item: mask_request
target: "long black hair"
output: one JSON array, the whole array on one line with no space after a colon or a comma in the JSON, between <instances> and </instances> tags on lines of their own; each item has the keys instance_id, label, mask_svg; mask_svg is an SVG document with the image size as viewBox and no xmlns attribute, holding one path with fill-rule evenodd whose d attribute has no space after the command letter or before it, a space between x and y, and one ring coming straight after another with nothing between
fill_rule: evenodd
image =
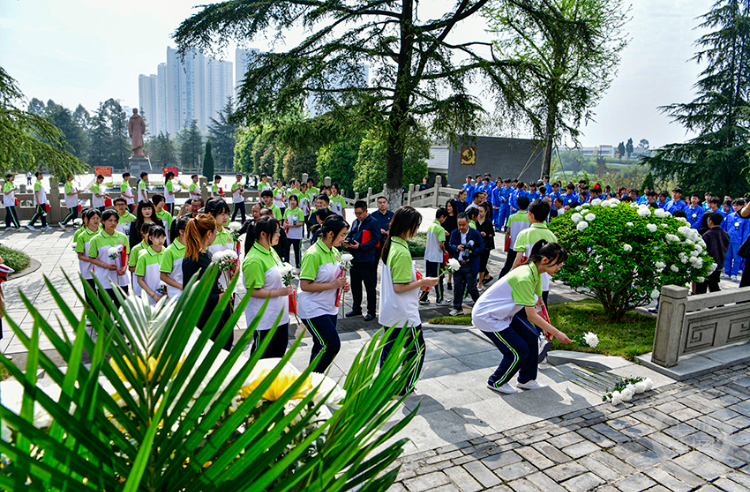
<instances>
[{"instance_id":1,"label":"long black hair","mask_svg":"<svg viewBox=\"0 0 750 492\"><path fill-rule=\"evenodd\" d=\"M279 228L279 221L272 217L268 216L264 216L249 224L245 238L245 254L247 254L255 243L260 237L261 232L266 234L270 245L272 236Z\"/></svg>"},{"instance_id":2,"label":"long black hair","mask_svg":"<svg viewBox=\"0 0 750 492\"><path fill-rule=\"evenodd\" d=\"M187 226L188 220L187 218L181 218L177 220L173 220L171 225L170 232L170 236L172 243L179 238L179 232L185 230Z\"/></svg>"},{"instance_id":3,"label":"long black hair","mask_svg":"<svg viewBox=\"0 0 750 492\"><path fill-rule=\"evenodd\" d=\"M383 262L387 261L388 256L392 242L392 237L399 237L405 234L412 236L417 232L421 224L422 218L421 214L413 207L406 205L398 208L395 213L391 221L389 228L389 234L382 251Z\"/></svg>"},{"instance_id":4,"label":"long black hair","mask_svg":"<svg viewBox=\"0 0 750 492\"><path fill-rule=\"evenodd\" d=\"M566 261L568 254L560 244L555 242L548 242L542 238L534 244L529 256L529 263L539 263L545 258L549 260L549 265L556 265Z\"/></svg>"}]
</instances>

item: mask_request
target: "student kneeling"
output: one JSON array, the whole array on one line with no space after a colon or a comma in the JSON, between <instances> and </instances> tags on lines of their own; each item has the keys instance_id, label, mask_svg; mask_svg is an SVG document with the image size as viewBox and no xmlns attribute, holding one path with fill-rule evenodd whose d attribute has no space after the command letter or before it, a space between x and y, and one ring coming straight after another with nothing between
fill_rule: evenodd
<instances>
[{"instance_id":1,"label":"student kneeling","mask_svg":"<svg viewBox=\"0 0 750 492\"><path fill-rule=\"evenodd\" d=\"M535 309L535 305L541 302L542 291L541 274L546 273L553 275L561 268L562 264L567 258L567 252L557 243L548 243L543 239L534 244L529 257L529 262L515 269L492 286L479 298L472 311L472 324L484 332L504 356L497 369L488 379L488 388L509 395L518 391L508 383L514 375L519 372L517 387L523 389L536 389L545 387L536 381L538 358L538 335L529 322L556 338L563 343L572 342L567 336L542 319ZM526 312L527 320L517 315L522 309Z\"/></svg>"}]
</instances>

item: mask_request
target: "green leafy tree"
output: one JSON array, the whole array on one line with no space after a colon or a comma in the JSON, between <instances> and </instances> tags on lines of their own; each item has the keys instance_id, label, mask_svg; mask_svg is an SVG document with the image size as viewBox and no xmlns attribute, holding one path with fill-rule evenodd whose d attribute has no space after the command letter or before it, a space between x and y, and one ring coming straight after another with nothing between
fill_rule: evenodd
<instances>
[{"instance_id":1,"label":"green leafy tree","mask_svg":"<svg viewBox=\"0 0 750 492\"><path fill-rule=\"evenodd\" d=\"M301 179L303 173L308 173L308 176L313 178L317 183L319 180L316 171L316 165L317 157L314 152L300 152L289 149L284 155L283 160L283 174L276 176L281 176L285 182L289 182L293 178Z\"/></svg>"},{"instance_id":2,"label":"green leafy tree","mask_svg":"<svg viewBox=\"0 0 750 492\"><path fill-rule=\"evenodd\" d=\"M342 190L353 190L353 186L355 177L355 169L362 137L358 136L324 146L318 151L317 164L317 175L323 178L327 176L331 177L332 183L337 183Z\"/></svg>"},{"instance_id":3,"label":"green leafy tree","mask_svg":"<svg viewBox=\"0 0 750 492\"><path fill-rule=\"evenodd\" d=\"M128 118L119 101L111 98L100 105L100 110L107 121L109 132L109 146L107 154L110 166L121 169L127 169L129 162L129 158L132 154L130 138L128 132Z\"/></svg>"},{"instance_id":4,"label":"green leafy tree","mask_svg":"<svg viewBox=\"0 0 750 492\"><path fill-rule=\"evenodd\" d=\"M386 168L388 147L386 139L376 131L369 131L360 144L355 170L355 178L353 186L355 192L366 193L368 186L378 191L382 190L386 177ZM423 133L412 133L406 143L406 150L404 162L404 168L403 185L408 188L409 184L420 184L423 177L427 176L427 160L429 156L430 142Z\"/></svg>"},{"instance_id":5,"label":"green leafy tree","mask_svg":"<svg viewBox=\"0 0 750 492\"><path fill-rule=\"evenodd\" d=\"M73 113L73 117L76 122L84 131L88 131L90 124L91 116L87 109L80 104L79 104Z\"/></svg>"},{"instance_id":6,"label":"green leafy tree","mask_svg":"<svg viewBox=\"0 0 750 492\"><path fill-rule=\"evenodd\" d=\"M19 105L23 99L23 95L15 80L0 66L0 170L7 171L36 169L43 164L52 172L59 174L82 172L88 168L77 157L66 150L68 146L61 131L42 115L20 109Z\"/></svg>"},{"instance_id":7,"label":"green leafy tree","mask_svg":"<svg viewBox=\"0 0 750 492\"><path fill-rule=\"evenodd\" d=\"M629 159L632 154L634 149L633 141L632 138L629 138L625 146L625 151Z\"/></svg>"},{"instance_id":8,"label":"green leafy tree","mask_svg":"<svg viewBox=\"0 0 750 492\"><path fill-rule=\"evenodd\" d=\"M262 153L259 160L259 172L267 174L270 176L274 175L276 160L276 151L275 147L271 144L267 144L262 147Z\"/></svg>"},{"instance_id":9,"label":"green leafy tree","mask_svg":"<svg viewBox=\"0 0 750 492\"><path fill-rule=\"evenodd\" d=\"M212 143L212 146L218 168L222 170L232 170L235 151L237 126L229 121L232 111L233 104L230 96L225 106L219 113L217 119L211 118L211 122L208 127L208 133Z\"/></svg>"},{"instance_id":10,"label":"green leafy tree","mask_svg":"<svg viewBox=\"0 0 750 492\"><path fill-rule=\"evenodd\" d=\"M254 173L253 153L252 153L254 144L259 135L259 131L255 126L250 128L241 128L237 130L236 138L237 142L234 149L234 169L246 173Z\"/></svg>"},{"instance_id":11,"label":"green leafy tree","mask_svg":"<svg viewBox=\"0 0 750 492\"><path fill-rule=\"evenodd\" d=\"M649 149L650 145L649 141L646 139L641 139L639 143L639 145L643 148L647 150Z\"/></svg>"},{"instance_id":12,"label":"green leafy tree","mask_svg":"<svg viewBox=\"0 0 750 492\"><path fill-rule=\"evenodd\" d=\"M627 43L622 29L627 20L627 12L621 0L507 0L488 4L483 12L488 24L488 30L500 36L494 43L497 52L494 56L498 59L515 61L499 66L508 91L508 109L515 109L525 115L535 134L545 145L541 175L549 175L552 150L565 134L577 143L580 124L591 119L595 107L610 85L620 60L620 53Z\"/></svg>"},{"instance_id":13,"label":"green leafy tree","mask_svg":"<svg viewBox=\"0 0 750 492\"><path fill-rule=\"evenodd\" d=\"M89 154L89 163L93 166L102 166L109 165L109 146L111 142L110 131L107 125L107 121L101 111L97 111L94 115L91 121L90 138L91 144Z\"/></svg>"},{"instance_id":14,"label":"green leafy tree","mask_svg":"<svg viewBox=\"0 0 750 492\"><path fill-rule=\"evenodd\" d=\"M90 145L87 132L85 130L76 119L71 111L49 99L43 115L58 128L62 132L64 139L69 146L69 150L81 160L86 162L89 145Z\"/></svg>"},{"instance_id":15,"label":"green leafy tree","mask_svg":"<svg viewBox=\"0 0 750 492\"><path fill-rule=\"evenodd\" d=\"M163 133L163 132L150 140L147 145L149 155L152 161L163 167L174 166L177 162L176 153L173 141L170 137L169 133Z\"/></svg>"},{"instance_id":16,"label":"green leafy tree","mask_svg":"<svg viewBox=\"0 0 750 492\"><path fill-rule=\"evenodd\" d=\"M705 243L696 230L691 228L684 219L677 219L659 209L655 210L644 206L636 207L614 200L609 200L600 205L578 207L576 211L559 216L551 221L550 228L569 255L562 269L556 276L574 290L599 300L610 317L617 321L626 312L640 306L644 306L657 299L662 285L684 285L694 281L703 281L717 266L705 249Z\"/></svg>"},{"instance_id":17,"label":"green leafy tree","mask_svg":"<svg viewBox=\"0 0 750 492\"><path fill-rule=\"evenodd\" d=\"M624 158L626 152L626 148L624 143L622 142L620 142L617 147L619 156L620 159Z\"/></svg>"},{"instance_id":18,"label":"green leafy tree","mask_svg":"<svg viewBox=\"0 0 750 492\"><path fill-rule=\"evenodd\" d=\"M450 39L458 25L477 15L490 0L461 1L443 11L431 4L429 15L418 16L416 0L396 2L373 2L369 0L345 0L330 2L302 0L269 0L262 2L221 2L206 6L179 26L174 36L181 52L196 49L209 53L220 51L233 40L245 43L264 37L283 37L299 28L309 34L287 51L271 51L253 56L240 91L239 104L233 119L248 124L273 122L299 109L308 96L312 96L317 111L334 115L322 126L313 125L317 146L333 142L347 129L369 130L375 128L383 136L387 193L391 207L400 207L405 174L406 142L421 118L436 135L456 140L459 135L473 133L483 109L468 88L468 82L481 78L492 86L499 100L504 94L499 66L503 62L492 55L487 43L476 41L455 43ZM364 64L374 67L368 84Z\"/></svg>"},{"instance_id":19,"label":"green leafy tree","mask_svg":"<svg viewBox=\"0 0 750 492\"><path fill-rule=\"evenodd\" d=\"M184 127L178 134L177 138L180 152L180 161L182 166L187 169L196 169L200 168L200 160L203 149L202 137L197 125L197 120L192 120L189 126Z\"/></svg>"},{"instance_id":20,"label":"green leafy tree","mask_svg":"<svg viewBox=\"0 0 750 492\"><path fill-rule=\"evenodd\" d=\"M210 139L205 143L205 152L203 162L203 175L210 182L212 181L215 173L214 170L214 161L212 151L212 143Z\"/></svg>"},{"instance_id":21,"label":"green leafy tree","mask_svg":"<svg viewBox=\"0 0 750 492\"><path fill-rule=\"evenodd\" d=\"M699 134L685 143L667 144L653 156L644 158L643 162L650 165L657 177L664 179L675 179L687 190L699 192L711 191L716 195L744 196L748 189L748 175L750 164L750 0L718 0L703 18L700 28L709 32L697 40L698 51L693 60L706 66L695 86L698 96L689 103L673 104L660 108L689 131Z\"/></svg>"}]
</instances>

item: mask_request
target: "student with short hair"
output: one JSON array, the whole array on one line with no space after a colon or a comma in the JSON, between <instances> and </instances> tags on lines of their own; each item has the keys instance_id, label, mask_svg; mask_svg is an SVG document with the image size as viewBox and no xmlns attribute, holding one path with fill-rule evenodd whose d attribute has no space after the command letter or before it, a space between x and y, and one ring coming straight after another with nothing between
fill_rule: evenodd
<instances>
[{"instance_id":1,"label":"student with short hair","mask_svg":"<svg viewBox=\"0 0 750 492\"><path fill-rule=\"evenodd\" d=\"M286 191L283 184L283 180L279 178L277 181L276 187L272 190L273 196L273 203L280 211L280 215L276 216L275 217L277 221L283 220L283 214L286 207Z\"/></svg>"},{"instance_id":2,"label":"student with short hair","mask_svg":"<svg viewBox=\"0 0 750 492\"><path fill-rule=\"evenodd\" d=\"M512 265L513 269L518 268L530 258L533 247L542 239L549 243L556 243L557 239L554 233L549 230L546 223L546 219L549 213L549 205L544 201L536 200L529 205L527 215L529 226L520 231L514 241L512 249L516 253ZM549 294L551 276L545 273L541 275L542 297L546 307Z\"/></svg>"},{"instance_id":3,"label":"student with short hair","mask_svg":"<svg viewBox=\"0 0 750 492\"><path fill-rule=\"evenodd\" d=\"M415 236L421 223L421 216L417 210L410 206L402 206L396 210L390 226L389 234L382 251L384 263L381 273L380 291L381 299L378 321L385 330L396 327L390 334L382 350L380 361L381 368L387 360L392 347L402 330L406 330L405 341L410 345L405 363L413 366L412 373L400 395L405 395L413 390L424 363L426 351L419 308L419 298L420 290L429 290L437 284L438 279L434 277L418 278L407 242L408 239Z\"/></svg>"},{"instance_id":4,"label":"student with short hair","mask_svg":"<svg viewBox=\"0 0 750 492\"><path fill-rule=\"evenodd\" d=\"M307 251L302 259L299 287L297 291L297 303L298 315L314 340L310 360L311 364L325 347L325 350L313 369L314 372L324 373L333 361L341 346L340 340L336 327L340 291L348 292L350 287L341 264L338 250L346 236L349 226L342 218L336 215L331 215L325 219L320 228L320 238Z\"/></svg>"},{"instance_id":5,"label":"student with short hair","mask_svg":"<svg viewBox=\"0 0 750 492\"><path fill-rule=\"evenodd\" d=\"M68 222L77 218L78 216L78 197L79 191L73 182L74 178L73 175L66 175L66 182L64 186L64 194L65 204L69 211L69 212L60 223L60 228L64 230L65 226Z\"/></svg>"},{"instance_id":6,"label":"student with short hair","mask_svg":"<svg viewBox=\"0 0 750 492\"><path fill-rule=\"evenodd\" d=\"M118 232L122 233L129 237L131 223L136 220L136 217L127 210L127 200L121 196L114 199L114 207L118 214L118 223L116 228Z\"/></svg>"},{"instance_id":7,"label":"student with short hair","mask_svg":"<svg viewBox=\"0 0 750 492\"><path fill-rule=\"evenodd\" d=\"M666 207L666 211L674 215L674 212L679 210L684 212L687 207L686 203L681 199L682 193L682 188L677 187L672 190L672 199L668 201Z\"/></svg>"},{"instance_id":8,"label":"student with short hair","mask_svg":"<svg viewBox=\"0 0 750 492\"><path fill-rule=\"evenodd\" d=\"M153 307L166 294L161 294L157 292L161 282L161 275L160 273L161 263L164 256L164 245L166 238L166 233L163 227L159 225L154 225L149 228L146 239L147 245L140 253L137 261L135 273L137 281L142 290L149 296L149 301Z\"/></svg>"},{"instance_id":9,"label":"student with short hair","mask_svg":"<svg viewBox=\"0 0 750 492\"><path fill-rule=\"evenodd\" d=\"M220 188L221 176L217 174L214 176L214 180L210 192L211 198L220 198L225 196L222 189Z\"/></svg>"},{"instance_id":10,"label":"student with short hair","mask_svg":"<svg viewBox=\"0 0 750 492\"><path fill-rule=\"evenodd\" d=\"M273 247L279 238L280 222L271 217L262 217L248 228L245 241L246 256L242 264L242 269L245 285L250 293L250 298L245 309L245 315L247 326L251 325L260 312L261 308L267 303L264 313L258 321L251 348L251 353L257 351L267 336L272 336L272 339L260 358L283 358L287 348L289 335L289 296L294 293L293 287L284 285L281 269L283 263ZM281 317L273 335L269 334L281 313Z\"/></svg>"},{"instance_id":11,"label":"student with short hair","mask_svg":"<svg viewBox=\"0 0 750 492\"><path fill-rule=\"evenodd\" d=\"M34 224L37 219L41 219L42 227L40 229L44 231L49 229L46 221L48 201L42 181L43 177L43 172L35 172L36 182L34 183L33 200L35 208L35 212L26 227L30 230L35 230Z\"/></svg>"},{"instance_id":12,"label":"student with short hair","mask_svg":"<svg viewBox=\"0 0 750 492\"><path fill-rule=\"evenodd\" d=\"M92 195L92 206L104 213L105 207L105 198L109 196L108 193L104 192L102 188L102 184L104 180L104 175L98 175L95 181L90 188Z\"/></svg>"},{"instance_id":13,"label":"student with short hair","mask_svg":"<svg viewBox=\"0 0 750 492\"><path fill-rule=\"evenodd\" d=\"M261 200L262 206L269 209L272 213L274 218L278 220L283 218L281 211L278 206L274 203L273 198L273 192L270 190L264 190L261 194Z\"/></svg>"},{"instance_id":14,"label":"student with short hair","mask_svg":"<svg viewBox=\"0 0 750 492\"><path fill-rule=\"evenodd\" d=\"M329 206L332 211L346 220L346 202L344 198L339 194L339 189L338 184L334 183L330 186L331 194L329 200Z\"/></svg>"},{"instance_id":15,"label":"student with short hair","mask_svg":"<svg viewBox=\"0 0 750 492\"><path fill-rule=\"evenodd\" d=\"M449 216L448 209L441 207L436 210L435 219L428 229L427 232L425 252L426 272L427 277L437 278L438 280L435 286L436 302L437 306L450 306L452 302L444 298L443 280L440 274L440 268L443 264L444 257L448 252L445 246L446 238L446 231L444 225ZM421 292L420 300L420 304L428 306L430 302L428 298L429 290Z\"/></svg>"},{"instance_id":16,"label":"student with short hair","mask_svg":"<svg viewBox=\"0 0 750 492\"><path fill-rule=\"evenodd\" d=\"M116 230L119 216L115 210L110 209L104 211L102 215L102 222L104 229L91 239L88 254L94 265L94 274L104 289L97 292L103 301L105 294L109 296L119 309L120 304L114 293L114 286L119 285L127 294L129 282L127 274L128 265L127 256L130 252L128 238ZM109 252L112 247L120 247L125 249L124 263L119 257L110 259Z\"/></svg>"},{"instance_id":17,"label":"student with short hair","mask_svg":"<svg viewBox=\"0 0 750 492\"><path fill-rule=\"evenodd\" d=\"M489 378L487 384L488 388L499 393L510 394L518 392L508 383L518 373L518 388L529 390L545 387L536 381L538 364L538 336L531 323L564 343L572 342L566 335L546 321L537 313L535 306L541 304L541 273L555 274L567 258L567 253L558 243L548 243L544 240L540 240L532 247L528 262L520 267L515 269L489 288L478 301L472 310L472 323L483 332L498 349L503 356L499 366ZM518 316L521 310L525 310L526 318Z\"/></svg>"},{"instance_id":18,"label":"student with short hair","mask_svg":"<svg viewBox=\"0 0 750 492\"><path fill-rule=\"evenodd\" d=\"M140 175L140 180L137 186L138 190L138 202L149 202L147 188L148 177L148 173L144 171Z\"/></svg>"},{"instance_id":19,"label":"student with short hair","mask_svg":"<svg viewBox=\"0 0 750 492\"><path fill-rule=\"evenodd\" d=\"M466 201L471 202L473 201L476 186L472 182L472 178L471 174L466 176L466 181L462 188L466 193ZM479 185L478 181L476 185Z\"/></svg>"},{"instance_id":20,"label":"student with short hair","mask_svg":"<svg viewBox=\"0 0 750 492\"><path fill-rule=\"evenodd\" d=\"M237 213L240 212L241 216L241 221L245 223L246 217L245 207L243 191L245 191L241 182L242 176L239 172L236 176L236 181L231 185L232 201L234 208L231 219L233 221L237 218Z\"/></svg>"},{"instance_id":21,"label":"student with short hair","mask_svg":"<svg viewBox=\"0 0 750 492\"><path fill-rule=\"evenodd\" d=\"M126 172L121 175L123 180L120 185L121 197L126 198L126 203L128 210L131 214L134 213L135 207L135 196L133 193L132 188L129 181L131 176L130 172Z\"/></svg>"},{"instance_id":22,"label":"student with short hair","mask_svg":"<svg viewBox=\"0 0 750 492\"><path fill-rule=\"evenodd\" d=\"M170 235L173 239L171 244L167 247L162 258L160 268L160 279L167 285L167 294L169 298L169 302L174 302L182 293L183 288L182 263L185 253L184 236L188 220L183 218L179 218L173 222Z\"/></svg>"},{"instance_id":23,"label":"student with short hair","mask_svg":"<svg viewBox=\"0 0 750 492\"><path fill-rule=\"evenodd\" d=\"M320 192L314 185L314 179L310 177L307 181L307 192L312 202L314 203L316 199Z\"/></svg>"},{"instance_id":24,"label":"student with short hair","mask_svg":"<svg viewBox=\"0 0 750 492\"><path fill-rule=\"evenodd\" d=\"M13 226L16 230L20 229L20 225L15 208L15 192L17 189L14 184L15 176L14 174L9 173L4 177L6 178L3 190L3 204L6 210L5 220L6 230Z\"/></svg>"},{"instance_id":25,"label":"student with short hair","mask_svg":"<svg viewBox=\"0 0 750 492\"><path fill-rule=\"evenodd\" d=\"M174 172L168 171L165 176L164 210L170 214L170 215L174 214L175 196L177 191L180 191L174 189L174 185L173 180L174 176Z\"/></svg>"},{"instance_id":26,"label":"student with short hair","mask_svg":"<svg viewBox=\"0 0 750 492\"><path fill-rule=\"evenodd\" d=\"M284 222L284 228L287 234L287 242L286 257L289 257L289 248L294 247L295 267L301 268L301 242L303 235L303 230L305 219L303 212L298 206L298 199L297 195L292 195L288 197L289 202L289 206L285 211L283 216Z\"/></svg>"},{"instance_id":27,"label":"student with short hair","mask_svg":"<svg viewBox=\"0 0 750 492\"><path fill-rule=\"evenodd\" d=\"M75 248L79 261L79 269L84 281L88 283L95 293L96 291L96 285L93 279L93 263L89 255L90 244L92 239L100 232L99 228L102 214L98 209L90 208L83 212L83 218L84 226L76 232L77 236L75 240ZM91 304L91 298L86 292L85 296L88 303Z\"/></svg>"},{"instance_id":28,"label":"student with short hair","mask_svg":"<svg viewBox=\"0 0 750 492\"><path fill-rule=\"evenodd\" d=\"M199 175L195 174L191 176L191 182L188 189L189 193L189 198L201 198L201 191L199 181Z\"/></svg>"},{"instance_id":29,"label":"student with short hair","mask_svg":"<svg viewBox=\"0 0 750 492\"><path fill-rule=\"evenodd\" d=\"M698 230L700 227L704 212L704 209L700 205L700 196L696 193L691 194L691 204L685 209L686 217L688 221L692 228Z\"/></svg>"},{"instance_id":30,"label":"student with short hair","mask_svg":"<svg viewBox=\"0 0 750 492\"><path fill-rule=\"evenodd\" d=\"M273 186L269 183L268 182L268 176L264 173L263 172L260 176L260 182L257 187L258 191L258 197L260 198L263 191L267 189L273 191Z\"/></svg>"}]
</instances>

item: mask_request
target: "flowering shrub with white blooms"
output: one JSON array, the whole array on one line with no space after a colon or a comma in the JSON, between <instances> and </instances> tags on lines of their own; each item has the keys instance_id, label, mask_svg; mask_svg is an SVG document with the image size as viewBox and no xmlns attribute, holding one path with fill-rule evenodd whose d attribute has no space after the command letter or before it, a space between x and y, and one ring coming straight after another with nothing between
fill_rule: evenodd
<instances>
[{"instance_id":1,"label":"flowering shrub with white blooms","mask_svg":"<svg viewBox=\"0 0 750 492\"><path fill-rule=\"evenodd\" d=\"M608 200L582 208L584 213L563 214L552 220L550 227L570 256L556 277L575 290L599 300L608 314L614 319L619 319L627 311L651 303L663 285L683 285L706 278L716 267L712 258L705 252L705 244L698 232L662 210Z\"/></svg>"}]
</instances>

